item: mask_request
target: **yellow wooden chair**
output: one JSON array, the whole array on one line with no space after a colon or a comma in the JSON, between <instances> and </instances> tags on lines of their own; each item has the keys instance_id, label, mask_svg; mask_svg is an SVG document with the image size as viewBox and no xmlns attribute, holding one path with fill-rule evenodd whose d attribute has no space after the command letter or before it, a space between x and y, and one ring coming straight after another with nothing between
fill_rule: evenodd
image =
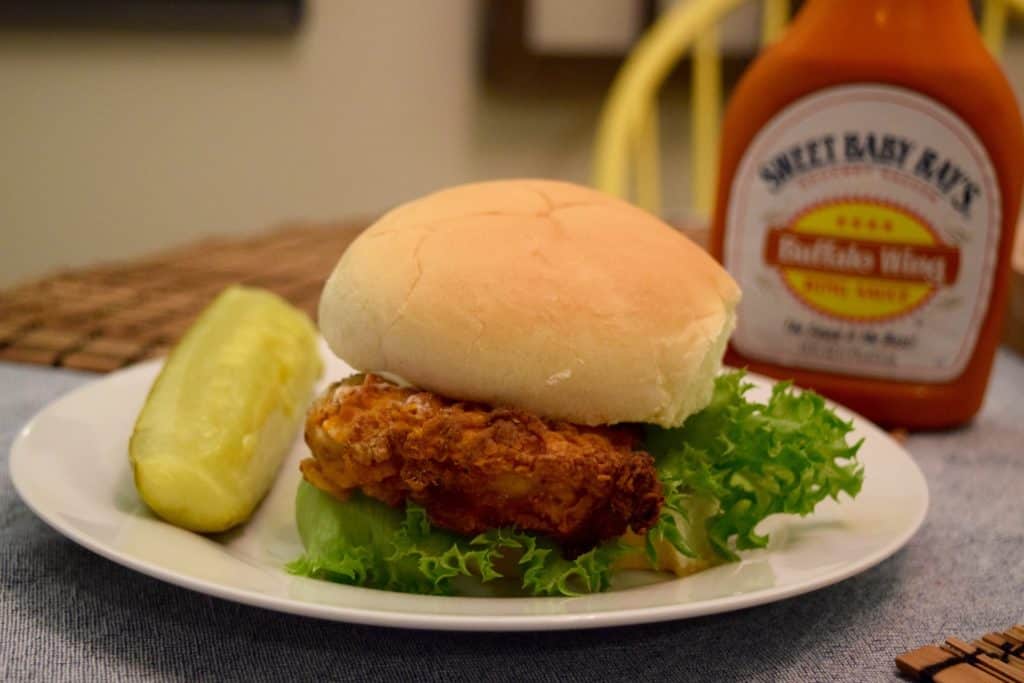
<instances>
[{"instance_id":1,"label":"yellow wooden chair","mask_svg":"<svg viewBox=\"0 0 1024 683\"><path fill-rule=\"evenodd\" d=\"M655 213L661 211L657 92L675 64L691 49L693 94L691 99L692 143L692 208L698 216L707 217L713 208L723 96L717 26L730 11L748 0L687 0L679 2L656 22L639 41L618 73L603 107L595 147L593 182L597 188L618 196L631 198L637 204ZM988 46L996 55L1002 52L1009 7L1024 13L1024 0L985 0L980 29ZM761 35L762 46L769 44L781 35L789 19L790 0L763 0Z\"/></svg>"}]
</instances>

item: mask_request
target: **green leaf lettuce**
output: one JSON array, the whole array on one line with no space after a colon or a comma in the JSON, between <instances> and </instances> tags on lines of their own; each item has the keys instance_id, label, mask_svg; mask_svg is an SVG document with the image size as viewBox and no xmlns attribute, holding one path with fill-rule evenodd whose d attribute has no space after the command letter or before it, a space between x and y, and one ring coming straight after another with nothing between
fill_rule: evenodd
<instances>
[{"instance_id":1,"label":"green leaf lettuce","mask_svg":"<svg viewBox=\"0 0 1024 683\"><path fill-rule=\"evenodd\" d=\"M753 385L745 382L742 370L719 375L710 406L688 418L681 427L673 429L647 428L645 446L654 458L664 488L665 502L660 521L648 534L647 554L655 553L653 540L666 540L684 555L717 562L738 560L736 551L767 546L768 539L754 530L763 519L777 513L808 515L826 496L837 500L841 491L855 497L862 486L863 470L855 458L861 442L849 445L846 438L853 426L839 418L815 392L794 390L788 382L776 383L766 404L750 401L744 396Z\"/></svg>"}]
</instances>

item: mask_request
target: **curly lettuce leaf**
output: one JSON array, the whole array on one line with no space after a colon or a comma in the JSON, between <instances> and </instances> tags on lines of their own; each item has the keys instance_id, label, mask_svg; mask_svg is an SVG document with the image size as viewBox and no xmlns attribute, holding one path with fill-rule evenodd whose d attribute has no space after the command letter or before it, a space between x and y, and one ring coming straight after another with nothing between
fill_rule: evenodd
<instances>
[{"instance_id":1,"label":"curly lettuce leaf","mask_svg":"<svg viewBox=\"0 0 1024 683\"><path fill-rule=\"evenodd\" d=\"M522 588L528 594L538 596L549 596L558 595L571 596L606 591L610 585L614 562L627 552L627 548L617 541L606 542L571 560L565 558L552 540L530 534L519 534L524 551L519 562L522 573Z\"/></svg>"},{"instance_id":2,"label":"curly lettuce leaf","mask_svg":"<svg viewBox=\"0 0 1024 683\"><path fill-rule=\"evenodd\" d=\"M862 488L863 470L855 458L861 443L848 444L846 438L853 426L838 417L817 393L795 390L786 382L776 383L767 404L746 400L745 395L753 385L745 382L742 370L719 375L710 406L690 417L679 429L647 428L645 446L655 459L666 497L660 520L647 534L647 554L652 563L657 559L657 541L667 541L681 554L717 563L738 560L737 550L765 547L770 539L754 530L767 516L779 513L807 515L826 497L837 499L842 491L852 497Z\"/></svg>"},{"instance_id":3,"label":"curly lettuce leaf","mask_svg":"<svg viewBox=\"0 0 1024 683\"><path fill-rule=\"evenodd\" d=\"M603 545L573 559L566 559L552 540L510 529L494 529L470 539L432 527L423 508L409 502L402 511L357 493L343 502L303 481L299 487L296 502L296 521L306 553L287 567L291 573L353 585L412 593L447 595L461 592L468 583L486 583L507 579L515 580L519 594L538 596L574 595L605 590L610 585L613 563L624 551L617 542Z\"/></svg>"}]
</instances>

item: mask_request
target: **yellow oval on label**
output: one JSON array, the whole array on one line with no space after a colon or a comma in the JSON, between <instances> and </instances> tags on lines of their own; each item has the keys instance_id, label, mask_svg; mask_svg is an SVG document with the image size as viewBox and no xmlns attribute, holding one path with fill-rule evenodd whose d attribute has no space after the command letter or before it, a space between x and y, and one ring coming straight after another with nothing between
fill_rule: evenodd
<instances>
[{"instance_id":1,"label":"yellow oval on label","mask_svg":"<svg viewBox=\"0 0 1024 683\"><path fill-rule=\"evenodd\" d=\"M903 208L865 198L851 198L816 205L798 215L787 227L770 231L765 247L765 260L778 268L786 285L797 298L813 309L836 318L858 321L876 321L906 315L928 301L938 288L956 274L958 251L942 244L935 232L924 220Z\"/></svg>"}]
</instances>

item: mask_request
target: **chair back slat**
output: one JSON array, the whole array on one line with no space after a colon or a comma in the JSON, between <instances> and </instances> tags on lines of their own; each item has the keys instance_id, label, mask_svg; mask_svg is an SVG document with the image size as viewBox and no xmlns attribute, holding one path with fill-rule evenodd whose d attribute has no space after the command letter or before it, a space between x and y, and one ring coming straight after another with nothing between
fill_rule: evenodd
<instances>
[{"instance_id":1,"label":"chair back slat","mask_svg":"<svg viewBox=\"0 0 1024 683\"><path fill-rule=\"evenodd\" d=\"M764 0L762 8L761 35L761 47L769 46L780 38L789 20L790 8L790 0Z\"/></svg>"},{"instance_id":2,"label":"chair back slat","mask_svg":"<svg viewBox=\"0 0 1024 683\"><path fill-rule=\"evenodd\" d=\"M1003 50L1008 14L1008 5L1007 0L985 0L981 18L981 32L984 40L990 51L996 55L1000 55Z\"/></svg>"},{"instance_id":3,"label":"chair back slat","mask_svg":"<svg viewBox=\"0 0 1024 683\"><path fill-rule=\"evenodd\" d=\"M659 213L661 209L660 137L659 132L659 111L657 95L643 115L640 125L634 129L634 138L632 145L635 162L632 177L637 205L653 213Z\"/></svg>"},{"instance_id":4,"label":"chair back slat","mask_svg":"<svg viewBox=\"0 0 1024 683\"><path fill-rule=\"evenodd\" d=\"M692 161L692 208L698 214L704 216L709 215L713 206L720 136L720 126L722 115L722 98L721 55L719 47L719 28L712 27L701 34L694 44L693 57L693 84L691 98Z\"/></svg>"}]
</instances>

